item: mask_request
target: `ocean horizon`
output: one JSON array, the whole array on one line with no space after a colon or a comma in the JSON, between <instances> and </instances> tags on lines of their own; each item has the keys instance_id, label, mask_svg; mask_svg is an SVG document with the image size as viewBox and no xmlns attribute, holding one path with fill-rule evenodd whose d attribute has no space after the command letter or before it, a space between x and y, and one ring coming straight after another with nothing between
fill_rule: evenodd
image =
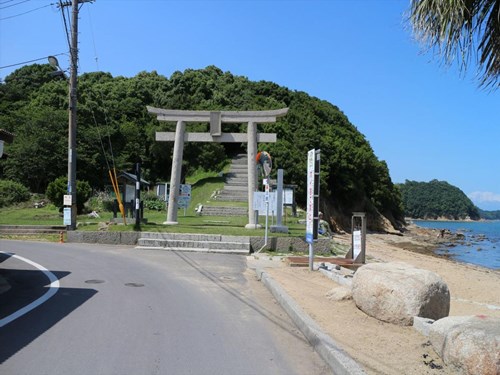
<instances>
[{"instance_id":1,"label":"ocean horizon","mask_svg":"<svg viewBox=\"0 0 500 375\"><path fill-rule=\"evenodd\" d=\"M453 233L461 233L466 237L461 241L453 241L451 247L449 244L441 246L436 250L437 254L444 254L457 261L471 264L495 270L500 270L500 220L484 221L432 221L412 219L412 222L416 225L424 228L441 229L449 230Z\"/></svg>"}]
</instances>

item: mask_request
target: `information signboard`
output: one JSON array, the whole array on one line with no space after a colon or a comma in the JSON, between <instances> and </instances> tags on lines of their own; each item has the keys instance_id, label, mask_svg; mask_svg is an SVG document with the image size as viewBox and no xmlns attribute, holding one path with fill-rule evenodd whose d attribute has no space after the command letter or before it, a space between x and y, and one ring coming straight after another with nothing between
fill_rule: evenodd
<instances>
[{"instance_id":1,"label":"information signboard","mask_svg":"<svg viewBox=\"0 0 500 375\"><path fill-rule=\"evenodd\" d=\"M187 184L181 184L179 189L178 202L178 207L181 208L186 208L189 206L191 199L191 185Z\"/></svg>"},{"instance_id":2,"label":"information signboard","mask_svg":"<svg viewBox=\"0 0 500 375\"><path fill-rule=\"evenodd\" d=\"M353 259L356 259L361 252L362 250L362 243L361 230L355 230L352 232L353 240Z\"/></svg>"},{"instance_id":3,"label":"information signboard","mask_svg":"<svg viewBox=\"0 0 500 375\"><path fill-rule=\"evenodd\" d=\"M66 207L64 208L63 209L63 225L71 225L71 207Z\"/></svg>"},{"instance_id":4,"label":"information signboard","mask_svg":"<svg viewBox=\"0 0 500 375\"><path fill-rule=\"evenodd\" d=\"M72 204L72 195L68 194L65 194L63 197L63 205L66 206L71 206Z\"/></svg>"}]
</instances>

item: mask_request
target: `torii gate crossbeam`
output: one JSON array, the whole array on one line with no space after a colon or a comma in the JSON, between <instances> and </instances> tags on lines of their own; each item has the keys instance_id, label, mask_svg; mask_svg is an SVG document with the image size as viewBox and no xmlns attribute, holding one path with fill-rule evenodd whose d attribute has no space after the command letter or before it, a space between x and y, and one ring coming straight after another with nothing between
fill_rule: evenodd
<instances>
[{"instance_id":1,"label":"torii gate crossbeam","mask_svg":"<svg viewBox=\"0 0 500 375\"><path fill-rule=\"evenodd\" d=\"M147 106L148 113L156 115L159 121L177 122L176 132L156 132L156 141L174 141L174 150L171 175L171 184L166 224L177 224L178 195L180 182L184 142L219 142L224 143L228 142L247 143L248 169L248 216L249 222L245 228L254 229L258 227L253 210L253 194L256 189L256 174L255 161L258 142L267 142L272 143L276 142L276 133L257 133L257 124L276 122L276 118L281 117L287 114L289 108L265 111L192 111L161 109ZM210 133L185 133L185 124L189 122L210 122ZM222 123L244 123L248 123L247 134L241 133L222 133Z\"/></svg>"}]
</instances>

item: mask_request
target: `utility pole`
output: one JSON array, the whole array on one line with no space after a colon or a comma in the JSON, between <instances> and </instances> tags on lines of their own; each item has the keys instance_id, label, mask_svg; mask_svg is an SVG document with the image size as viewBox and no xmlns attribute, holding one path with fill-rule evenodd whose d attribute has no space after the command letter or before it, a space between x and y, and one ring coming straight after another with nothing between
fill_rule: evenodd
<instances>
[{"instance_id":1,"label":"utility pole","mask_svg":"<svg viewBox=\"0 0 500 375\"><path fill-rule=\"evenodd\" d=\"M71 205L71 223L68 228L68 230L76 230L77 214L76 177L76 163L77 157L76 142L77 120L77 75L78 53L78 0L72 0L72 20L71 27L70 66L69 99L69 124L68 147L68 194L72 196Z\"/></svg>"},{"instance_id":2,"label":"utility pole","mask_svg":"<svg viewBox=\"0 0 500 375\"><path fill-rule=\"evenodd\" d=\"M77 153L76 144L77 122L77 76L78 54L78 23L79 3L90 2L92 0L72 0L71 3L59 1L61 12L63 7L71 5L72 9L71 34L70 57L69 99L69 116L68 139L68 181L67 192L71 197L71 223L67 226L67 230L75 230L77 221L76 170Z\"/></svg>"}]
</instances>

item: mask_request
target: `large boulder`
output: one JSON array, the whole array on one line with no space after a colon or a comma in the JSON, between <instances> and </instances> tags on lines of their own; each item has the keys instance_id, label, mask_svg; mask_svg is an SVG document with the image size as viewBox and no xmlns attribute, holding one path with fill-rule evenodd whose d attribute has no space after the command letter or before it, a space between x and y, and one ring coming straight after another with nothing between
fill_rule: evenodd
<instances>
[{"instance_id":1,"label":"large boulder","mask_svg":"<svg viewBox=\"0 0 500 375\"><path fill-rule=\"evenodd\" d=\"M496 375L500 374L500 318L480 315L478 316L459 316L443 318L433 323L430 328L429 339L436 352L440 355L444 363L457 369L457 373L475 375Z\"/></svg>"},{"instance_id":2,"label":"large boulder","mask_svg":"<svg viewBox=\"0 0 500 375\"><path fill-rule=\"evenodd\" d=\"M448 316L450 308L450 294L447 284L436 274L430 271L419 269L405 263L393 262L389 263L376 263L364 265L358 269L354 275L352 285L353 299L359 309L371 316L383 321L400 325L412 325L415 316L436 320Z\"/></svg>"}]
</instances>

